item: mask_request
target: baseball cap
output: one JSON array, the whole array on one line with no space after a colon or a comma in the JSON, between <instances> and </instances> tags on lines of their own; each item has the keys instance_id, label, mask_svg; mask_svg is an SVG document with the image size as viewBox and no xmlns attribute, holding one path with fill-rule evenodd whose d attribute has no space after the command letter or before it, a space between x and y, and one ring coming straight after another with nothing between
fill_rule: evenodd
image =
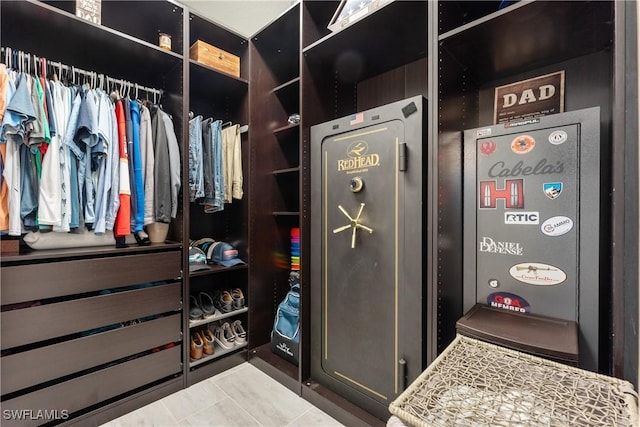
<instances>
[{"instance_id":1,"label":"baseball cap","mask_svg":"<svg viewBox=\"0 0 640 427\"><path fill-rule=\"evenodd\" d=\"M207 259L205 253L200 249L196 247L190 247L189 254L189 271L192 272L210 269L207 265Z\"/></svg>"},{"instance_id":2,"label":"baseball cap","mask_svg":"<svg viewBox=\"0 0 640 427\"><path fill-rule=\"evenodd\" d=\"M240 264L245 264L245 262L238 258L238 253L237 249L228 243L224 242L216 242L213 247L212 254L212 260L216 263L228 267L234 266Z\"/></svg>"}]
</instances>

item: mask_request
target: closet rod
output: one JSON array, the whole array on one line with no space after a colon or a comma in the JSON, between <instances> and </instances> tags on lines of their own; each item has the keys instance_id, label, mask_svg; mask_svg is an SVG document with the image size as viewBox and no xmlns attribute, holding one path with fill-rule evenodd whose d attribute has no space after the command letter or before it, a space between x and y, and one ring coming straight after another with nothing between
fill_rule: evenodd
<instances>
[{"instance_id":1,"label":"closet rod","mask_svg":"<svg viewBox=\"0 0 640 427\"><path fill-rule=\"evenodd\" d=\"M155 96L161 97L163 93L162 89L157 89L148 87L122 79L118 79L107 76L95 72L64 64L60 62L54 61L18 50L15 50L9 47L1 47L2 61L7 67L23 71L26 69L28 73L34 72L37 76L39 73L38 64L42 65L42 61L44 61L44 65L53 69L58 69L61 75L63 70L72 73L73 82L75 83L75 75L79 74L91 79L93 86L97 86L99 81L102 87L102 82L106 82L107 85L116 84L123 88L130 90L132 89L136 91L136 97L139 90ZM33 62L33 71L31 68Z\"/></svg>"}]
</instances>

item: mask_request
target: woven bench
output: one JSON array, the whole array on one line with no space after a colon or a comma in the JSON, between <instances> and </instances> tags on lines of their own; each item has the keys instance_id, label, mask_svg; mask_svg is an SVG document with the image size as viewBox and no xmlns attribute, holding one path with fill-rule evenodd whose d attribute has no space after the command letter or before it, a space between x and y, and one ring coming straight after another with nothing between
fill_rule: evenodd
<instances>
[{"instance_id":1,"label":"woven bench","mask_svg":"<svg viewBox=\"0 0 640 427\"><path fill-rule=\"evenodd\" d=\"M422 427L481 426L530 427L545 426L607 426L638 426L638 397L632 386L629 382L595 373L495 345L457 334L455 339L435 361L389 406L390 412L407 425Z\"/></svg>"}]
</instances>

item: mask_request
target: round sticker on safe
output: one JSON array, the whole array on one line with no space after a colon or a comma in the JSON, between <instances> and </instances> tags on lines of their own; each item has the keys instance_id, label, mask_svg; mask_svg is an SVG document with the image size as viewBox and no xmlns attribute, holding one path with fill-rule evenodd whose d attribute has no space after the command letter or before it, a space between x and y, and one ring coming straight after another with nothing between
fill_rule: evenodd
<instances>
[{"instance_id":1,"label":"round sticker on safe","mask_svg":"<svg viewBox=\"0 0 640 427\"><path fill-rule=\"evenodd\" d=\"M560 130L556 131L555 131L550 134L548 139L550 143L555 145L559 145L563 143L568 140L568 135L565 131Z\"/></svg>"},{"instance_id":2,"label":"round sticker on safe","mask_svg":"<svg viewBox=\"0 0 640 427\"><path fill-rule=\"evenodd\" d=\"M496 292L491 294L487 298L487 304L492 307L516 312L525 313L530 312L530 304L523 298L515 294L504 292Z\"/></svg>"},{"instance_id":3,"label":"round sticker on safe","mask_svg":"<svg viewBox=\"0 0 640 427\"><path fill-rule=\"evenodd\" d=\"M535 139L528 135L519 135L512 141L511 146L512 151L517 154L525 154L530 152L535 146Z\"/></svg>"},{"instance_id":4,"label":"round sticker on safe","mask_svg":"<svg viewBox=\"0 0 640 427\"><path fill-rule=\"evenodd\" d=\"M566 273L560 269L558 267L541 263L531 262L529 263L520 263L512 266L509 271L510 275L517 280L527 284L541 286L548 286L560 284L566 280Z\"/></svg>"},{"instance_id":5,"label":"round sticker on safe","mask_svg":"<svg viewBox=\"0 0 640 427\"><path fill-rule=\"evenodd\" d=\"M564 216L555 216L546 220L542 223L541 228L542 233L548 236L554 237L561 236L569 232L573 227L573 221L571 218Z\"/></svg>"}]
</instances>

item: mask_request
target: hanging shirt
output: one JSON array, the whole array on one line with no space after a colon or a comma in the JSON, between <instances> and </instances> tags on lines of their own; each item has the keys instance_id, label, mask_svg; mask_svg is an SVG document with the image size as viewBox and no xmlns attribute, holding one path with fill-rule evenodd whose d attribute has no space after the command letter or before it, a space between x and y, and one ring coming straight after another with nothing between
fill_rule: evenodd
<instances>
[{"instance_id":1,"label":"hanging shirt","mask_svg":"<svg viewBox=\"0 0 640 427\"><path fill-rule=\"evenodd\" d=\"M170 169L168 138L162 115L162 111L156 105L151 109L152 129L152 137L154 144L154 149L155 169L154 173L155 187L155 222L169 223L171 220L171 173L167 173Z\"/></svg>"},{"instance_id":2,"label":"hanging shirt","mask_svg":"<svg viewBox=\"0 0 640 427\"><path fill-rule=\"evenodd\" d=\"M236 124L228 127L222 130L223 160L223 168L225 175L225 203L232 203L232 198L239 199L243 198L243 191L242 187L243 183L242 162L240 134L239 128L240 126Z\"/></svg>"},{"instance_id":3,"label":"hanging shirt","mask_svg":"<svg viewBox=\"0 0 640 427\"><path fill-rule=\"evenodd\" d=\"M205 212L210 213L221 211L224 209L225 175L224 174L222 144L222 120L216 120L211 123L211 135L213 172L213 178L214 196L213 201L209 201L205 207Z\"/></svg>"},{"instance_id":4,"label":"hanging shirt","mask_svg":"<svg viewBox=\"0 0 640 427\"><path fill-rule=\"evenodd\" d=\"M131 196L129 176L127 143L125 117L123 104L123 100L118 100L116 104L116 114L118 129L119 155L119 161L120 165L119 172L119 192L120 206L118 210L115 223L114 234L117 238L131 234L130 222L131 220Z\"/></svg>"},{"instance_id":5,"label":"hanging shirt","mask_svg":"<svg viewBox=\"0 0 640 427\"><path fill-rule=\"evenodd\" d=\"M189 201L193 202L197 199L204 197L203 154L202 125L202 116L198 115L189 121Z\"/></svg>"},{"instance_id":6,"label":"hanging shirt","mask_svg":"<svg viewBox=\"0 0 640 427\"><path fill-rule=\"evenodd\" d=\"M65 158L68 162L69 186L68 194L71 211L71 216L69 220L69 226L71 229L80 228L82 222L81 217L80 191L79 178L78 155L84 156L74 141L74 137L77 126L82 101L81 94L72 89L71 94L73 102L66 128L65 135L63 142L70 154ZM84 163L81 168L84 172Z\"/></svg>"},{"instance_id":7,"label":"hanging shirt","mask_svg":"<svg viewBox=\"0 0 640 427\"><path fill-rule=\"evenodd\" d=\"M155 185L154 170L155 166L154 149L152 137L151 118L150 111L146 106L142 105L141 110L140 139L140 143L142 155L142 163L144 179L144 226L155 222L154 215L154 198Z\"/></svg>"},{"instance_id":8,"label":"hanging shirt","mask_svg":"<svg viewBox=\"0 0 640 427\"><path fill-rule=\"evenodd\" d=\"M202 152L203 174L203 198L200 202L204 207L205 212L210 212L214 204L215 198L214 175L214 164L212 127L213 119L209 118L202 121Z\"/></svg>"},{"instance_id":9,"label":"hanging shirt","mask_svg":"<svg viewBox=\"0 0 640 427\"><path fill-rule=\"evenodd\" d=\"M138 232L143 231L145 202L144 197L144 182L143 177L142 154L140 144L140 109L136 100L130 100L130 105L132 128L132 144L133 150L129 152L133 157L133 173L136 198L135 199L135 214L133 231Z\"/></svg>"},{"instance_id":10,"label":"hanging shirt","mask_svg":"<svg viewBox=\"0 0 640 427\"><path fill-rule=\"evenodd\" d=\"M115 105L111 104L111 116L110 120L112 133L112 143L109 147L109 156L111 159L111 186L108 194L106 214L106 230L114 230L115 222L120 203L119 193L120 185L119 179L120 162L119 139L119 129L115 109Z\"/></svg>"},{"instance_id":11,"label":"hanging shirt","mask_svg":"<svg viewBox=\"0 0 640 427\"><path fill-rule=\"evenodd\" d=\"M60 223L53 226L53 231L60 232L70 232L71 211L70 188L70 152L68 146L62 142L66 134L67 125L71 111L71 91L58 81L49 82L52 98L53 121L56 127L57 135L60 141L58 152L60 175L60 192L61 202Z\"/></svg>"},{"instance_id":12,"label":"hanging shirt","mask_svg":"<svg viewBox=\"0 0 640 427\"><path fill-rule=\"evenodd\" d=\"M112 161L109 151L114 142L112 138L113 133L111 127L111 115L112 105L107 94L103 91L98 89L95 91L98 101L98 132L99 138L102 143L96 148L103 150L94 152L94 157L97 164L97 171L92 171L97 180L96 193L94 233L101 236L106 230L106 220L108 196L112 183L111 171Z\"/></svg>"},{"instance_id":13,"label":"hanging shirt","mask_svg":"<svg viewBox=\"0 0 640 427\"><path fill-rule=\"evenodd\" d=\"M7 105L0 132L0 142L6 143L6 161L4 165L3 175L7 183L8 191L7 201L9 216L8 234L12 236L20 236L22 232L21 199L21 173L20 150L23 146L28 124L35 121L35 112L27 86L28 82L24 74L11 71L7 94Z\"/></svg>"},{"instance_id":14,"label":"hanging shirt","mask_svg":"<svg viewBox=\"0 0 640 427\"><path fill-rule=\"evenodd\" d=\"M8 188L7 182L4 176L5 166L7 161L6 156L6 144L0 141L0 234L8 232L9 226ZM14 92L10 93L9 84L9 76L5 64L0 64L0 123L1 125L6 110L8 97Z\"/></svg>"},{"instance_id":15,"label":"hanging shirt","mask_svg":"<svg viewBox=\"0 0 640 427\"><path fill-rule=\"evenodd\" d=\"M181 186L180 159L180 153L179 146L171 117L163 111L160 111L164 124L168 142L169 158L170 184L171 206L171 218L176 218L178 209L178 197Z\"/></svg>"}]
</instances>

